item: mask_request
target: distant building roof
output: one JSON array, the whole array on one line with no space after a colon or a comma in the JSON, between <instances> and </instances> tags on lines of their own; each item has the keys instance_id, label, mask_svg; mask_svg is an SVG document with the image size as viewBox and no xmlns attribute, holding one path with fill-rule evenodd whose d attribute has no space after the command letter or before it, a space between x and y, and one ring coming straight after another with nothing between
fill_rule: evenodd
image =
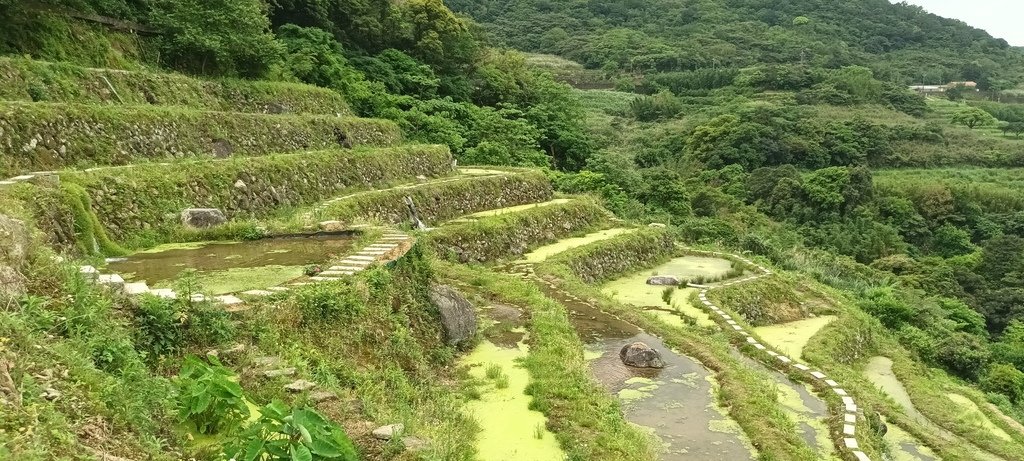
<instances>
[{"instance_id":1,"label":"distant building roof","mask_svg":"<svg viewBox=\"0 0 1024 461\"><path fill-rule=\"evenodd\" d=\"M977 82L971 81L956 81L950 82L945 87L950 88L961 86L971 88L975 88L978 86Z\"/></svg>"}]
</instances>

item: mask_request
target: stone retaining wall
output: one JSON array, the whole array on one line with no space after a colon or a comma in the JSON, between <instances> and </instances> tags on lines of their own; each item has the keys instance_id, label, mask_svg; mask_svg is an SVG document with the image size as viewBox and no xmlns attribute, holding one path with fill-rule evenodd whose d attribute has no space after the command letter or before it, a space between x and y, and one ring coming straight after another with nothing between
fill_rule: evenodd
<instances>
[{"instance_id":1,"label":"stone retaining wall","mask_svg":"<svg viewBox=\"0 0 1024 461\"><path fill-rule=\"evenodd\" d=\"M448 225L427 234L427 242L441 257L465 263L490 261L505 257L517 257L540 245L553 243L564 237L594 229L608 222L612 215L595 202L587 199L580 199L562 204L555 204L481 219L475 222Z\"/></svg>"},{"instance_id":2,"label":"stone retaining wall","mask_svg":"<svg viewBox=\"0 0 1024 461\"><path fill-rule=\"evenodd\" d=\"M674 238L666 228L649 228L615 237L566 251L549 259L546 263L566 265L572 273L587 283L594 284L614 279L638 270L652 266L671 257L674 252Z\"/></svg>"},{"instance_id":3,"label":"stone retaining wall","mask_svg":"<svg viewBox=\"0 0 1024 461\"><path fill-rule=\"evenodd\" d=\"M345 118L330 116L271 115L214 112L162 107L105 107L74 104L1 103L0 112L0 175L5 177L34 171L116 165L190 157L223 158L237 156L252 156L341 147L394 145L402 139L397 124L385 120Z\"/></svg>"},{"instance_id":4,"label":"stone retaining wall","mask_svg":"<svg viewBox=\"0 0 1024 461\"><path fill-rule=\"evenodd\" d=\"M20 58L0 58L0 99L10 101L80 103L90 104L187 106L197 109L236 112L353 115L343 96L332 90L303 84L225 79L217 80L203 80L178 74L86 68L64 63L52 63Z\"/></svg>"},{"instance_id":5,"label":"stone retaining wall","mask_svg":"<svg viewBox=\"0 0 1024 461\"><path fill-rule=\"evenodd\" d=\"M85 217L75 215L76 201L87 201L88 211L111 240L123 242L132 238L143 237L158 241L179 228L180 212L187 208L217 208L223 210L229 219L265 216L278 209L312 204L346 191L389 186L394 182L409 181L420 175L436 177L452 174L451 153L446 146L411 145L393 148L325 151L212 161L136 165L131 167L62 174L58 187L19 185L16 193L33 205L40 227L50 235L52 243L59 247L69 248L82 236Z\"/></svg>"},{"instance_id":6,"label":"stone retaining wall","mask_svg":"<svg viewBox=\"0 0 1024 461\"><path fill-rule=\"evenodd\" d=\"M323 219L350 222L355 219L365 219L376 222L394 224L409 222L409 217L404 197L412 197L421 221L430 226L461 216L485 210L543 202L551 199L553 192L550 182L541 172L524 172L515 174L488 176L474 176L406 188L366 193L327 204L320 212Z\"/></svg>"}]
</instances>

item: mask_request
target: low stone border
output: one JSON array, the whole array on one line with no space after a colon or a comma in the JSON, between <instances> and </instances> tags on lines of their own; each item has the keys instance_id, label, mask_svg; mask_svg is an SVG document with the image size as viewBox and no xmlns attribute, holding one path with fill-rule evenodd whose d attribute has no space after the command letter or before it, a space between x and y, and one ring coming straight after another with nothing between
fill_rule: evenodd
<instances>
[{"instance_id":1,"label":"low stone border","mask_svg":"<svg viewBox=\"0 0 1024 461\"><path fill-rule=\"evenodd\" d=\"M870 461L869 457L860 449L859 444L855 436L858 413L858 408L853 398L835 381L830 379L823 373L782 354L761 343L731 316L708 300L707 295L709 291L729 286L748 282L772 275L771 271L767 268L741 256L718 252L690 250L694 252L735 259L758 268L761 273L736 280L709 285L702 285L690 284L689 286L700 289L698 297L702 304L718 319L720 324L724 322L726 330L743 337L746 344L776 359L775 368L784 373L791 368L798 370L805 380L824 384L842 399L844 409L843 434L843 442L846 449L859 461Z\"/></svg>"}]
</instances>

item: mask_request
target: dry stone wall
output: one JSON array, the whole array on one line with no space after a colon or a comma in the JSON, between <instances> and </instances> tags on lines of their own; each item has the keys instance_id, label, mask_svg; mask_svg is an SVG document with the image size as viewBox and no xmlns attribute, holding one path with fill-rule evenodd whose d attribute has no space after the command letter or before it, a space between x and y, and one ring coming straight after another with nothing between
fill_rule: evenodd
<instances>
[{"instance_id":1,"label":"dry stone wall","mask_svg":"<svg viewBox=\"0 0 1024 461\"><path fill-rule=\"evenodd\" d=\"M450 219L485 210L549 201L553 193L551 182L540 172L525 172L513 174L462 178L426 184L408 188L371 192L347 198L328 204L321 212L324 219L337 220L347 222L357 219L365 219L378 222L396 224L408 221L408 212L403 198L411 197L417 209L420 219L428 225L433 225Z\"/></svg>"},{"instance_id":2,"label":"dry stone wall","mask_svg":"<svg viewBox=\"0 0 1024 461\"><path fill-rule=\"evenodd\" d=\"M340 147L393 145L401 140L400 130L395 123L383 120L335 117L331 116L269 115L201 111L161 107L104 107L73 104L1 103L0 112L0 175L11 176L32 171L128 164L143 161L161 161L189 157L223 158L235 156L252 156Z\"/></svg>"},{"instance_id":3,"label":"dry stone wall","mask_svg":"<svg viewBox=\"0 0 1024 461\"><path fill-rule=\"evenodd\" d=\"M659 228L651 228L618 236L566 251L549 259L550 264L562 264L569 268L573 274L588 283L598 283L613 279L653 265L672 256L675 250L673 237L667 229Z\"/></svg>"},{"instance_id":4,"label":"dry stone wall","mask_svg":"<svg viewBox=\"0 0 1024 461\"><path fill-rule=\"evenodd\" d=\"M152 105L185 106L203 110L276 114L283 113L336 115L353 115L343 96L329 89L294 83L264 82L226 79L218 80L204 80L177 74L86 68L64 63L52 63L20 58L0 58L0 99L11 101L130 105Z\"/></svg>"},{"instance_id":5,"label":"dry stone wall","mask_svg":"<svg viewBox=\"0 0 1024 461\"><path fill-rule=\"evenodd\" d=\"M278 209L312 204L345 191L387 186L394 182L411 180L420 175L436 177L452 174L452 155L446 146L411 145L384 149L337 150L212 161L190 162L175 164L147 164L124 168L62 174L60 186L21 191L22 197L35 196L37 220L56 246L69 246L69 236L74 236L75 222L75 191L80 190L88 203L88 210L111 239L123 242L139 235L156 239L180 227L180 211L189 208L219 208L229 219L264 216Z\"/></svg>"},{"instance_id":6,"label":"dry stone wall","mask_svg":"<svg viewBox=\"0 0 1024 461\"><path fill-rule=\"evenodd\" d=\"M611 217L610 213L592 200L580 199L566 203L533 208L524 211L484 218L474 222L444 226L426 235L428 243L440 256L464 263L490 261L505 257L517 257L538 246L555 242L561 238L594 229L607 223Z\"/></svg>"}]
</instances>

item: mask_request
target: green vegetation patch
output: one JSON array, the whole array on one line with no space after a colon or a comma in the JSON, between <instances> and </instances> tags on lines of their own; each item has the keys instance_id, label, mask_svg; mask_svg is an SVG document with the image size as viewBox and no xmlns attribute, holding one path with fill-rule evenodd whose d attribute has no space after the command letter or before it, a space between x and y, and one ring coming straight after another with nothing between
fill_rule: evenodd
<instances>
[{"instance_id":1,"label":"green vegetation patch","mask_svg":"<svg viewBox=\"0 0 1024 461\"><path fill-rule=\"evenodd\" d=\"M387 223L399 223L408 220L408 210L404 202L404 197L411 197L421 220L432 225L460 216L501 206L511 206L541 202L549 199L553 193L551 185L547 178L539 172L523 172L490 176L471 176L420 185L364 193L329 203L317 213L320 218L348 222L358 219Z\"/></svg>"},{"instance_id":2,"label":"green vegetation patch","mask_svg":"<svg viewBox=\"0 0 1024 461\"><path fill-rule=\"evenodd\" d=\"M179 74L88 68L66 63L55 63L19 58L0 58L0 75L5 83L0 89L0 100L18 101L127 105L185 106L197 109L217 111L263 113L294 113L350 116L352 112L344 98L335 91L303 84L232 79L203 80Z\"/></svg>"},{"instance_id":3,"label":"green vegetation patch","mask_svg":"<svg viewBox=\"0 0 1024 461\"><path fill-rule=\"evenodd\" d=\"M438 229L427 235L427 242L439 254L448 259L463 262L479 262L490 261L503 257L518 257L541 245L553 243L563 237L592 230L608 222L610 214L594 201L580 198L567 203L533 208L521 212L494 216L467 223L455 224Z\"/></svg>"},{"instance_id":4,"label":"green vegetation patch","mask_svg":"<svg viewBox=\"0 0 1024 461\"><path fill-rule=\"evenodd\" d=\"M132 248L168 241L183 235L179 214L183 209L195 207L218 207L231 219L264 218L274 211L316 202L345 191L411 180L417 175L442 176L451 173L451 154L444 146L411 145L384 149L337 150L247 158L235 158L219 161L185 162L173 164L144 164L125 169L107 169L63 174L58 188L26 186L18 193L34 208L40 227L49 233L52 242L66 247L84 241L87 254L94 250L86 230L96 235L100 250L106 251L103 234ZM85 214L70 212L81 199L82 189L90 201ZM249 228L249 232L259 234L260 230Z\"/></svg>"},{"instance_id":5,"label":"green vegetation patch","mask_svg":"<svg viewBox=\"0 0 1024 461\"><path fill-rule=\"evenodd\" d=\"M387 146L399 142L402 137L397 124L384 120L323 116L228 113L154 106L110 107L72 104L28 103L0 103L0 143L10 147L10 154L0 159L0 174L10 177L24 172L79 167L124 165L147 160L163 161L186 157L207 157L253 156L318 149L359 146Z\"/></svg>"},{"instance_id":6,"label":"green vegetation patch","mask_svg":"<svg viewBox=\"0 0 1024 461\"><path fill-rule=\"evenodd\" d=\"M808 314L802 304L800 296L796 292L796 281L780 275L760 279L742 284L724 287L709 292L708 296L711 301L717 305L729 308L741 315L753 326L762 326L789 322L805 318Z\"/></svg>"}]
</instances>

